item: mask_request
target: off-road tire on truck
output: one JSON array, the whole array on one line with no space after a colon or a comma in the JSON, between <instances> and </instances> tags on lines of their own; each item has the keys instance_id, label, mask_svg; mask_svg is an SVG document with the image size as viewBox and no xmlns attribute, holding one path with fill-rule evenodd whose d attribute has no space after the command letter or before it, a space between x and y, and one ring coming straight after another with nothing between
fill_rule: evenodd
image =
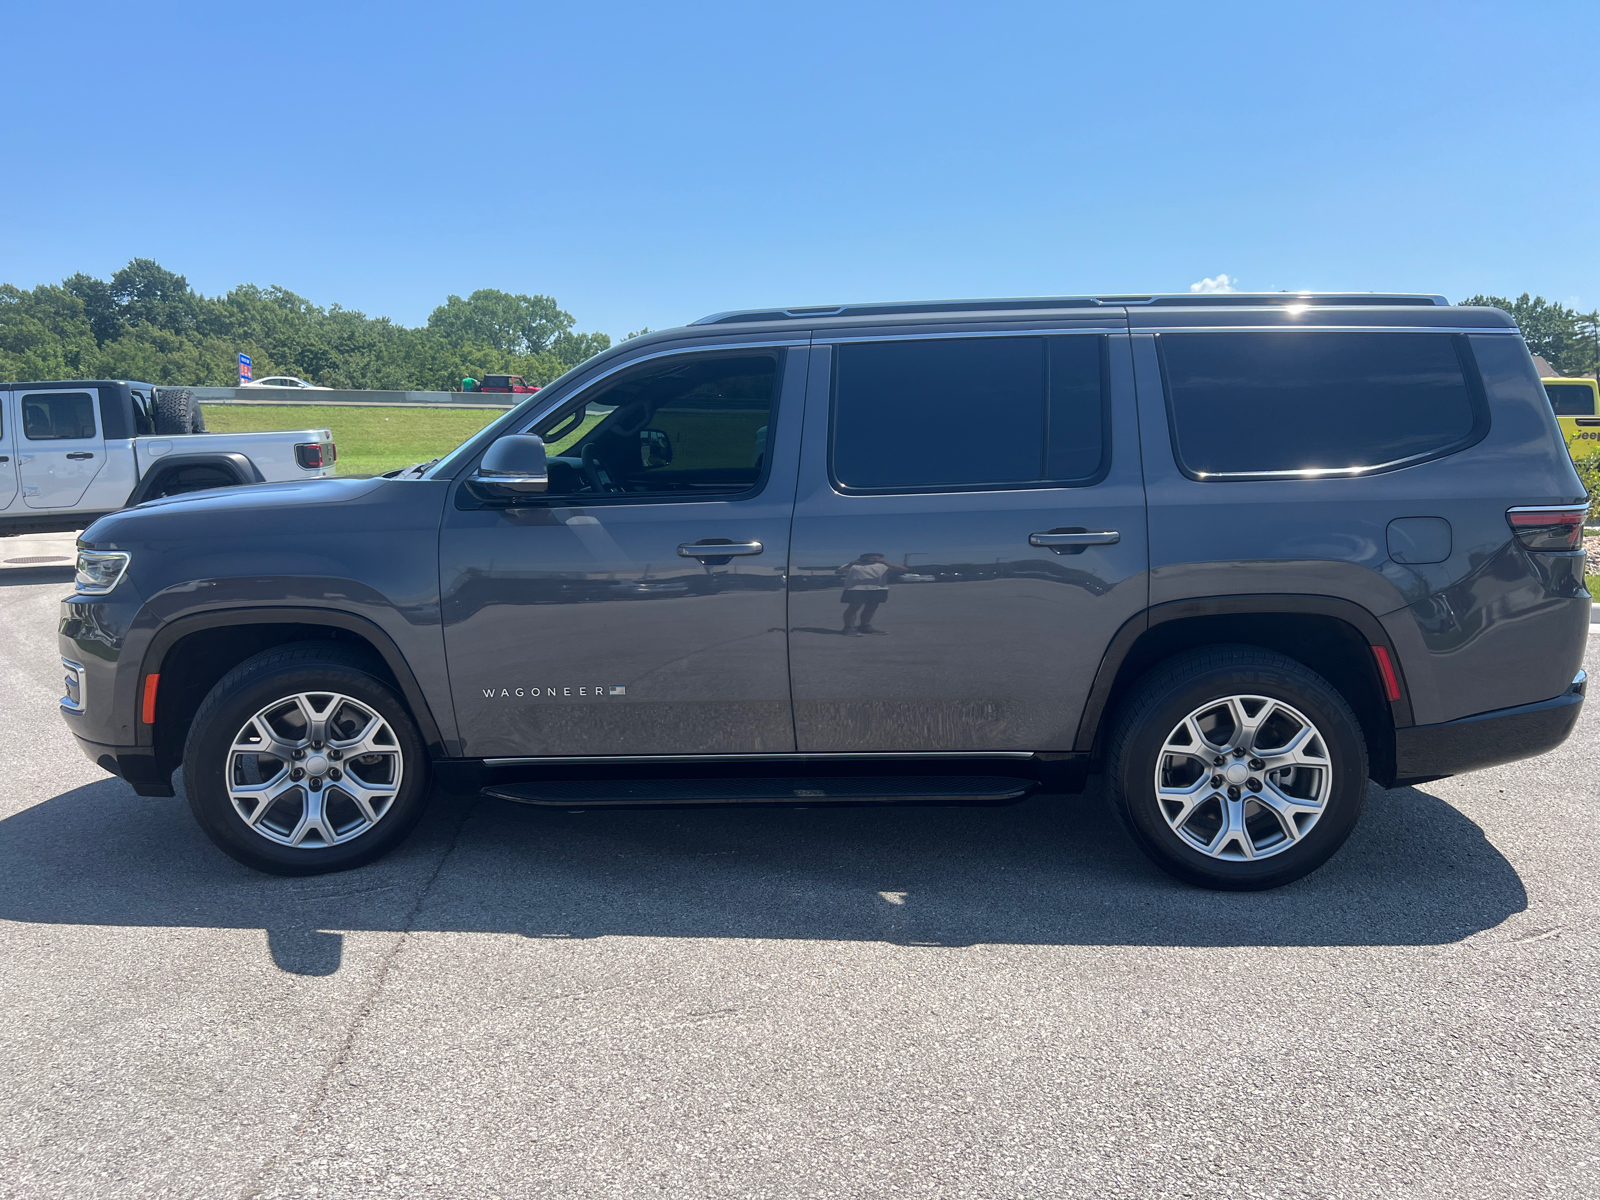
<instances>
[{"instance_id":1,"label":"off-road tire on truck","mask_svg":"<svg viewBox=\"0 0 1600 1200\"><path fill-rule=\"evenodd\" d=\"M200 406L192 391L186 388L159 388L153 390L152 419L155 435L186 435L206 432Z\"/></svg>"},{"instance_id":2,"label":"off-road tire on truck","mask_svg":"<svg viewBox=\"0 0 1600 1200\"><path fill-rule=\"evenodd\" d=\"M1191 884L1219 890L1262 890L1291 882L1320 867L1341 847L1357 823L1367 791L1368 761L1362 728L1345 698L1322 677L1286 655L1246 645L1221 645L1184 653L1156 667L1138 683L1121 709L1107 746L1106 775L1115 809L1134 841L1158 866Z\"/></svg>"},{"instance_id":3,"label":"off-road tire on truck","mask_svg":"<svg viewBox=\"0 0 1600 1200\"><path fill-rule=\"evenodd\" d=\"M268 650L241 663L214 686L195 715L184 749L183 782L189 805L209 838L228 855L257 870L280 875L311 875L357 867L378 858L406 837L420 819L430 791L430 764L424 744L405 705L362 653L328 642L302 642Z\"/></svg>"}]
</instances>

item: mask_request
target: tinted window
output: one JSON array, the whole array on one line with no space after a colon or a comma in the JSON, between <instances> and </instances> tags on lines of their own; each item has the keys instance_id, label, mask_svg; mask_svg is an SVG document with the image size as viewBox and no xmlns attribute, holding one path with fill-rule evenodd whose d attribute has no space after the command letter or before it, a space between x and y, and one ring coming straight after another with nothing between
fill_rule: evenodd
<instances>
[{"instance_id":1,"label":"tinted window","mask_svg":"<svg viewBox=\"0 0 1600 1200\"><path fill-rule=\"evenodd\" d=\"M851 490L888 491L1017 486L1090 481L1100 474L1106 446L1102 360L1103 337L1082 336L925 339L843 344L838 346L833 419L833 473L840 485Z\"/></svg>"},{"instance_id":2,"label":"tinted window","mask_svg":"<svg viewBox=\"0 0 1600 1200\"><path fill-rule=\"evenodd\" d=\"M1594 393L1587 384L1563 384L1545 383L1545 388L1556 415L1574 415L1591 416L1595 415Z\"/></svg>"},{"instance_id":3,"label":"tinted window","mask_svg":"<svg viewBox=\"0 0 1600 1200\"><path fill-rule=\"evenodd\" d=\"M92 396L81 392L30 393L22 398L23 433L29 440L49 440L94 438L96 431Z\"/></svg>"},{"instance_id":4,"label":"tinted window","mask_svg":"<svg viewBox=\"0 0 1600 1200\"><path fill-rule=\"evenodd\" d=\"M545 438L550 461L549 495L694 495L744 492L758 485L764 469L777 380L777 356L767 352L753 355L688 355L650 364L590 393L585 401L541 422L532 430Z\"/></svg>"},{"instance_id":5,"label":"tinted window","mask_svg":"<svg viewBox=\"0 0 1600 1200\"><path fill-rule=\"evenodd\" d=\"M1311 332L1167 334L1158 338L1177 455L1185 470L1199 476L1316 471L1376 467L1468 445L1487 429L1487 409L1474 398L1463 363L1464 339L1439 334Z\"/></svg>"}]
</instances>

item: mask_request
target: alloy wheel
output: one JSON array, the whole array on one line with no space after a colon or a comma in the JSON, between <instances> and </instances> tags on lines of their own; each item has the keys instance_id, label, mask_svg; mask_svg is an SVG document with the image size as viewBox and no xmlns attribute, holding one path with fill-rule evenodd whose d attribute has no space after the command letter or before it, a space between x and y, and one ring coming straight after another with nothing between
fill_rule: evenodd
<instances>
[{"instance_id":1,"label":"alloy wheel","mask_svg":"<svg viewBox=\"0 0 1600 1200\"><path fill-rule=\"evenodd\" d=\"M225 777L232 806L245 825L266 840L294 848L320 848L344 844L372 830L392 808L404 778L404 756L392 727L371 705L333 692L308 692L284 697L263 708L246 721L229 746Z\"/></svg>"},{"instance_id":2,"label":"alloy wheel","mask_svg":"<svg viewBox=\"0 0 1600 1200\"><path fill-rule=\"evenodd\" d=\"M1235 695L1207 702L1184 717L1164 740L1157 758L1154 782L1158 807L1169 828L1190 848L1220 861L1251 861L1277 855L1301 842L1324 813L1333 789L1333 769L1324 737L1303 713L1282 701L1263 696Z\"/></svg>"}]
</instances>

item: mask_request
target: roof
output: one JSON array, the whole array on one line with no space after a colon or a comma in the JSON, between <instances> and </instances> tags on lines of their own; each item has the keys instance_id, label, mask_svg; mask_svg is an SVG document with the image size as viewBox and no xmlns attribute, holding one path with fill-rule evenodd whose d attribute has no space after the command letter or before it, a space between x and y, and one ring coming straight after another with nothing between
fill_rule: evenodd
<instances>
[{"instance_id":1,"label":"roof","mask_svg":"<svg viewBox=\"0 0 1600 1200\"><path fill-rule=\"evenodd\" d=\"M955 313L985 313L1110 308L1185 307L1228 308L1303 305L1318 306L1448 306L1448 300L1440 295L1393 293L1274 292L1270 293L1187 293L985 299L854 304L732 311L709 315L691 323L696 326L824 318Z\"/></svg>"}]
</instances>

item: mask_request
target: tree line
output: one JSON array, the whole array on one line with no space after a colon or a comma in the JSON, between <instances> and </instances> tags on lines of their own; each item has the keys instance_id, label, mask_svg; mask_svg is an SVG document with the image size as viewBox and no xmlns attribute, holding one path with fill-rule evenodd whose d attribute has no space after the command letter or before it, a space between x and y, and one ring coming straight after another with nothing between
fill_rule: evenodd
<instances>
[{"instance_id":1,"label":"tree line","mask_svg":"<svg viewBox=\"0 0 1600 1200\"><path fill-rule=\"evenodd\" d=\"M257 378L284 373L335 389L458 390L463 378L495 373L519 374L532 383L545 383L611 344L608 334L574 332L574 318L549 297L480 289L464 299L453 294L419 327L407 327L334 304L324 309L281 287L238 286L219 298L202 296L185 279L148 259L134 259L106 281L82 273L28 290L0 284L0 381L119 377L158 384L228 386L237 383L237 354L250 354ZM1479 294L1461 303L1496 306L1513 314L1530 348L1565 376L1593 373L1600 358L1600 312L1587 313L1525 293L1516 299Z\"/></svg>"},{"instance_id":2,"label":"tree line","mask_svg":"<svg viewBox=\"0 0 1600 1200\"><path fill-rule=\"evenodd\" d=\"M1531 352L1541 356L1562 375L1571 376L1595 373L1600 351L1600 311L1584 314L1573 308L1525 292L1515 300L1489 295L1476 295L1459 303L1500 308L1514 317Z\"/></svg>"},{"instance_id":3,"label":"tree line","mask_svg":"<svg viewBox=\"0 0 1600 1200\"><path fill-rule=\"evenodd\" d=\"M0 380L129 379L158 384L229 386L238 383L238 353L250 355L256 379L282 373L336 389L459 390L464 377L498 373L520 374L533 383L545 383L612 344L607 334L574 332L574 318L549 297L480 289L464 299L451 294L422 327L408 327L333 305L324 309L281 287L238 286L221 297L201 296L180 276L147 259L134 259L106 281L79 272L61 283L26 289L0 284Z\"/></svg>"}]
</instances>

